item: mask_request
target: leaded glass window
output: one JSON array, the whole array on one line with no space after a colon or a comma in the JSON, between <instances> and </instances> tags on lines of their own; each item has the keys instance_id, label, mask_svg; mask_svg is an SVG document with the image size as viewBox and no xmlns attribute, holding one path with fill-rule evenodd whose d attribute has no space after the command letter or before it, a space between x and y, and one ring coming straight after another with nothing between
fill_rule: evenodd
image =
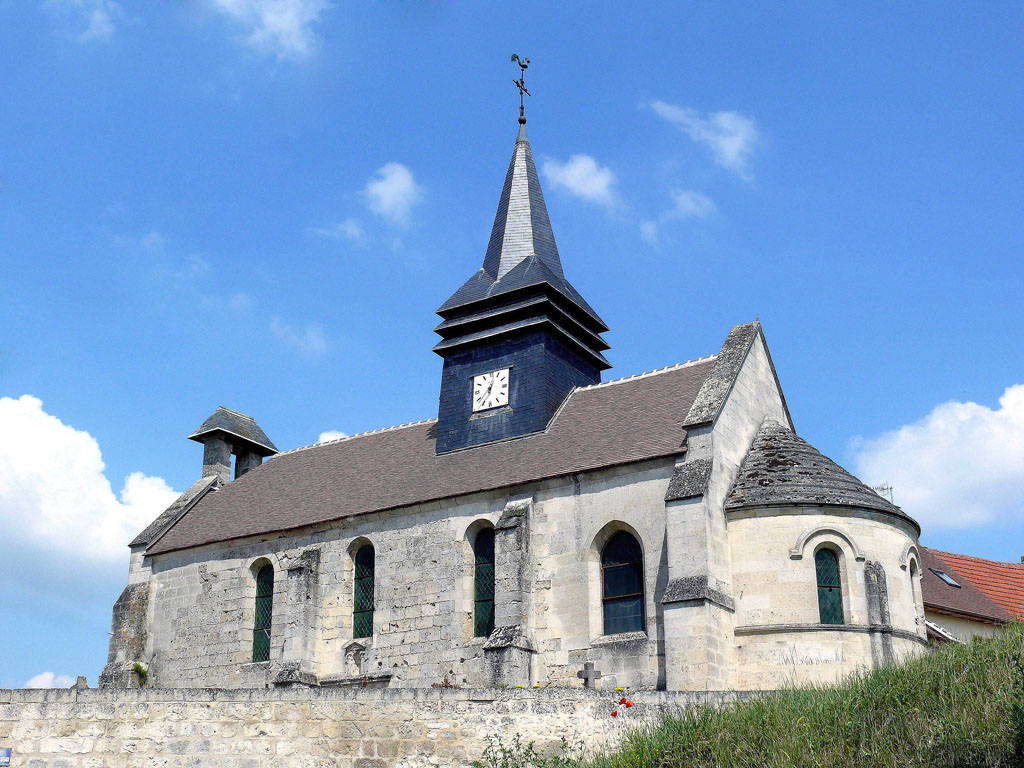
<instances>
[{"instance_id":1,"label":"leaded glass window","mask_svg":"<svg viewBox=\"0 0 1024 768\"><path fill-rule=\"evenodd\" d=\"M474 637L488 637L494 628L495 576L495 537L493 528L483 528L477 534L474 545L475 564L474 585Z\"/></svg>"},{"instance_id":2,"label":"leaded glass window","mask_svg":"<svg viewBox=\"0 0 1024 768\"><path fill-rule=\"evenodd\" d=\"M256 579L255 618L253 636L253 649L252 658L253 662L269 661L274 583L274 574L273 567L268 563L259 569Z\"/></svg>"},{"instance_id":3,"label":"leaded glass window","mask_svg":"<svg viewBox=\"0 0 1024 768\"><path fill-rule=\"evenodd\" d=\"M604 635L644 630L644 587L642 553L639 542L629 533L619 532L614 535L605 546L601 554L603 599Z\"/></svg>"},{"instance_id":4,"label":"leaded glass window","mask_svg":"<svg viewBox=\"0 0 1024 768\"><path fill-rule=\"evenodd\" d=\"M844 621L840 575L838 560L836 553L832 550L827 548L821 548L815 555L815 560L820 623L842 625Z\"/></svg>"},{"instance_id":5,"label":"leaded glass window","mask_svg":"<svg viewBox=\"0 0 1024 768\"><path fill-rule=\"evenodd\" d=\"M355 558L355 567L353 612L353 638L359 638L371 637L373 633L375 552L372 544L365 544L357 552Z\"/></svg>"}]
</instances>

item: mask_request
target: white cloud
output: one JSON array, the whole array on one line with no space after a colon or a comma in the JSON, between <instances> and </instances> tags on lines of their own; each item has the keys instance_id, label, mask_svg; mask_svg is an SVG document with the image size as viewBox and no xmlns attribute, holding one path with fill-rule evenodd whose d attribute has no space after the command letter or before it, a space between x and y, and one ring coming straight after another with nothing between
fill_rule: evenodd
<instances>
[{"instance_id":1,"label":"white cloud","mask_svg":"<svg viewBox=\"0 0 1024 768\"><path fill-rule=\"evenodd\" d=\"M331 430L320 433L316 443L321 443L342 438L347 436L346 433L335 430Z\"/></svg>"},{"instance_id":2,"label":"white cloud","mask_svg":"<svg viewBox=\"0 0 1024 768\"><path fill-rule=\"evenodd\" d=\"M423 189L416 183L411 171L401 163L389 162L380 168L367 183L363 193L366 198L369 209L393 225L401 227L408 226L412 207L422 199Z\"/></svg>"},{"instance_id":3,"label":"white cloud","mask_svg":"<svg viewBox=\"0 0 1024 768\"><path fill-rule=\"evenodd\" d=\"M617 204L617 197L612 187L616 181L614 173L606 166L601 166L593 157L583 154L574 154L564 163L552 158L545 158L542 167L542 173L553 185L589 202L611 207Z\"/></svg>"},{"instance_id":4,"label":"white cloud","mask_svg":"<svg viewBox=\"0 0 1024 768\"><path fill-rule=\"evenodd\" d=\"M98 443L88 432L77 430L44 411L42 401L30 395L24 395L17 399L0 397L0 538L8 548L25 547L36 550L109 562L126 559L128 542L179 496L163 479L136 472L129 474L118 497L103 472L105 467Z\"/></svg>"},{"instance_id":5,"label":"white cloud","mask_svg":"<svg viewBox=\"0 0 1024 768\"><path fill-rule=\"evenodd\" d=\"M670 218L706 218L717 210L713 200L705 194L690 190L674 190L671 195L675 206L665 215Z\"/></svg>"},{"instance_id":6,"label":"white cloud","mask_svg":"<svg viewBox=\"0 0 1024 768\"><path fill-rule=\"evenodd\" d=\"M659 226L658 222L652 220L648 220L640 223L639 225L642 238L650 243L655 244L658 242L659 232Z\"/></svg>"},{"instance_id":7,"label":"white cloud","mask_svg":"<svg viewBox=\"0 0 1024 768\"><path fill-rule=\"evenodd\" d=\"M332 5L325 0L207 0L211 7L224 15L243 30L247 44L262 53L274 56L280 60L293 60L308 56L316 47L316 38L312 28L319 20L320 14Z\"/></svg>"},{"instance_id":8,"label":"white cloud","mask_svg":"<svg viewBox=\"0 0 1024 768\"><path fill-rule=\"evenodd\" d=\"M280 317L274 317L271 321L270 328L275 335L287 344L303 354L310 356L323 355L327 349L327 340L321 325L311 324L301 328L296 328L286 323Z\"/></svg>"},{"instance_id":9,"label":"white cloud","mask_svg":"<svg viewBox=\"0 0 1024 768\"><path fill-rule=\"evenodd\" d=\"M670 193L673 203L672 208L664 212L655 220L643 220L639 225L641 236L645 241L656 245L659 240L661 225L668 221L676 219L705 218L716 212L717 208L710 197L702 193L691 190L675 190Z\"/></svg>"},{"instance_id":10,"label":"white cloud","mask_svg":"<svg viewBox=\"0 0 1024 768\"><path fill-rule=\"evenodd\" d=\"M365 244L366 239L365 230L359 221L353 218L347 218L333 227L323 228L311 228L308 233L318 236L338 240L346 240L360 246Z\"/></svg>"},{"instance_id":11,"label":"white cloud","mask_svg":"<svg viewBox=\"0 0 1024 768\"><path fill-rule=\"evenodd\" d=\"M951 401L937 406L921 420L868 440L858 438L853 441L855 473L869 484L891 483L896 502L925 527L965 528L984 524L1005 515L1024 515L1024 383L1006 388L996 409L970 402Z\"/></svg>"},{"instance_id":12,"label":"white cloud","mask_svg":"<svg viewBox=\"0 0 1024 768\"><path fill-rule=\"evenodd\" d=\"M23 688L68 688L76 682L75 678L65 675L56 675L52 672L43 672L31 678L24 684Z\"/></svg>"},{"instance_id":13,"label":"white cloud","mask_svg":"<svg viewBox=\"0 0 1024 768\"><path fill-rule=\"evenodd\" d=\"M112 36L116 27L115 22L122 14L122 7L113 0L47 0L46 6L63 15L72 15L85 23L85 29L76 36L78 40L83 42L94 41L108 41Z\"/></svg>"},{"instance_id":14,"label":"white cloud","mask_svg":"<svg viewBox=\"0 0 1024 768\"><path fill-rule=\"evenodd\" d=\"M717 163L735 172L745 179L751 178L749 167L751 156L759 140L759 133L753 120L739 112L725 111L711 113L703 118L696 109L680 107L656 100L649 105L659 115L679 128L696 142L709 147Z\"/></svg>"}]
</instances>

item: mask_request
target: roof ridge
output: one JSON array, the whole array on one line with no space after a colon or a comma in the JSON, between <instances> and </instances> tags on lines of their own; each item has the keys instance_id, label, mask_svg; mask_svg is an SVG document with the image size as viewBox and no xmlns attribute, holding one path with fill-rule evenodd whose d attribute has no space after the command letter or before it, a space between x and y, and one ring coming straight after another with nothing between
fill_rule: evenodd
<instances>
[{"instance_id":1,"label":"roof ridge","mask_svg":"<svg viewBox=\"0 0 1024 768\"><path fill-rule=\"evenodd\" d=\"M938 549L931 547L925 547L935 553L941 555L949 555L955 557L959 557L991 563L999 565L1005 565L1014 566L1020 568L1024 568L1024 563L1010 561L994 560L978 556L952 552Z\"/></svg>"},{"instance_id":2,"label":"roof ridge","mask_svg":"<svg viewBox=\"0 0 1024 768\"><path fill-rule=\"evenodd\" d=\"M669 372L713 359L717 355L713 354L683 362L617 379L592 385L575 387L563 401L563 406L575 392L595 389ZM353 439L429 423L436 423L437 417L366 431L330 440L298 447L278 453L268 458L268 460L330 444L348 441ZM548 426L554 423L556 417L561 409L561 405L550 421Z\"/></svg>"},{"instance_id":3,"label":"roof ridge","mask_svg":"<svg viewBox=\"0 0 1024 768\"><path fill-rule=\"evenodd\" d=\"M268 458L268 461L283 456L315 448L321 446L344 442L367 436L411 427L436 422L437 418L431 418L422 420L410 422L358 433L294 448L287 451L278 453L273 456Z\"/></svg>"},{"instance_id":4,"label":"roof ridge","mask_svg":"<svg viewBox=\"0 0 1024 768\"><path fill-rule=\"evenodd\" d=\"M218 409L221 410L226 411L237 416L238 416L255 421L253 417L248 415L223 406L218 406Z\"/></svg>"},{"instance_id":5,"label":"roof ridge","mask_svg":"<svg viewBox=\"0 0 1024 768\"><path fill-rule=\"evenodd\" d=\"M665 373L714 359L718 355L712 354L663 367L604 382L590 385L576 387L574 391L583 391L596 389L609 386Z\"/></svg>"}]
</instances>

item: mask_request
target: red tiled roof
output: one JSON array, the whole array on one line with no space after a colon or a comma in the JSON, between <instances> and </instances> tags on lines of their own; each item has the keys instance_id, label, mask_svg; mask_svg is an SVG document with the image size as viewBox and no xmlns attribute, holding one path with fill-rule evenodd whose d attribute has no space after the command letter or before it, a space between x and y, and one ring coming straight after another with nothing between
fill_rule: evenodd
<instances>
[{"instance_id":1,"label":"red tiled roof","mask_svg":"<svg viewBox=\"0 0 1024 768\"><path fill-rule=\"evenodd\" d=\"M922 546L922 596L926 609L934 609L941 613L950 613L988 621L1005 622L1012 619L1012 615L983 592L964 574L946 560L947 554L926 548ZM944 572L961 586L956 587L944 582L932 569Z\"/></svg>"},{"instance_id":2,"label":"red tiled roof","mask_svg":"<svg viewBox=\"0 0 1024 768\"><path fill-rule=\"evenodd\" d=\"M989 560L967 555L931 550L951 567L979 590L1016 619L1024 620L1024 563L1014 563Z\"/></svg>"},{"instance_id":3,"label":"red tiled roof","mask_svg":"<svg viewBox=\"0 0 1024 768\"><path fill-rule=\"evenodd\" d=\"M611 466L679 454L685 451L684 421L705 380L715 366L715 356L651 373L573 390L545 432L438 455L435 451L435 420L350 437L280 454L197 502L146 551L155 555L210 543L304 527L356 515L521 484Z\"/></svg>"}]
</instances>

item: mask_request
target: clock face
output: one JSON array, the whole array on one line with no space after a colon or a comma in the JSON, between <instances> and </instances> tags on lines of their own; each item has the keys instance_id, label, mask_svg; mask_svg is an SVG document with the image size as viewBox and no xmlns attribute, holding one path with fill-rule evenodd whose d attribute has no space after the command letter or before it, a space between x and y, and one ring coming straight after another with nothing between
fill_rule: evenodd
<instances>
[{"instance_id":1,"label":"clock face","mask_svg":"<svg viewBox=\"0 0 1024 768\"><path fill-rule=\"evenodd\" d=\"M475 376L473 380L473 387L472 408L474 412L507 405L509 401L509 379L510 369L507 368Z\"/></svg>"}]
</instances>

